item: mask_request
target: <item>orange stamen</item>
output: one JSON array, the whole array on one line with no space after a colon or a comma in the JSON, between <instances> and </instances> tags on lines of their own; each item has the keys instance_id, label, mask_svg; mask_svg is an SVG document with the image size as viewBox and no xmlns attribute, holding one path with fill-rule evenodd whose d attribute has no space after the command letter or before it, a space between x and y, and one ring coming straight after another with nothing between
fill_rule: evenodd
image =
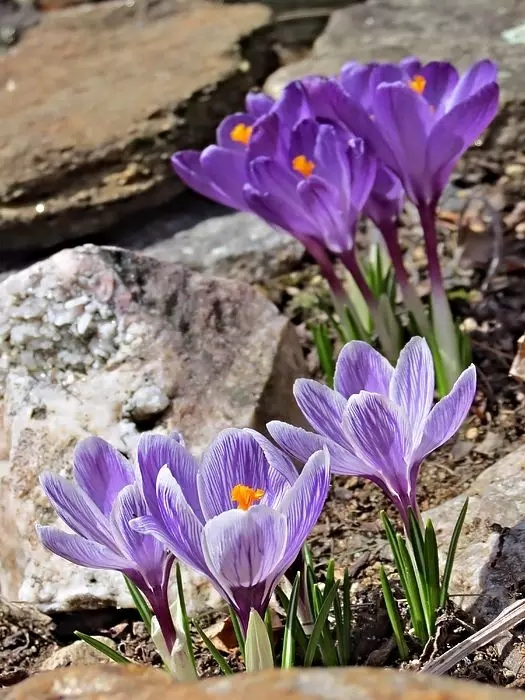
<instances>
[{"instance_id":1,"label":"orange stamen","mask_svg":"<svg viewBox=\"0 0 525 700\"><path fill-rule=\"evenodd\" d=\"M422 94L426 86L427 82L423 75L415 75L413 79L409 81L409 87L419 94Z\"/></svg>"},{"instance_id":2,"label":"orange stamen","mask_svg":"<svg viewBox=\"0 0 525 700\"><path fill-rule=\"evenodd\" d=\"M315 168L315 164L311 161L307 159L305 155L299 155L294 158L292 162L292 166L294 170L302 175L307 178L311 175Z\"/></svg>"},{"instance_id":3,"label":"orange stamen","mask_svg":"<svg viewBox=\"0 0 525 700\"><path fill-rule=\"evenodd\" d=\"M244 123L239 123L231 130L230 135L232 141L240 143L247 145L249 141L253 128L249 126Z\"/></svg>"},{"instance_id":4,"label":"orange stamen","mask_svg":"<svg viewBox=\"0 0 525 700\"><path fill-rule=\"evenodd\" d=\"M254 489L248 486L242 484L238 484L231 490L231 499L238 504L238 508L242 510L247 510L264 496L264 490L260 489Z\"/></svg>"}]
</instances>

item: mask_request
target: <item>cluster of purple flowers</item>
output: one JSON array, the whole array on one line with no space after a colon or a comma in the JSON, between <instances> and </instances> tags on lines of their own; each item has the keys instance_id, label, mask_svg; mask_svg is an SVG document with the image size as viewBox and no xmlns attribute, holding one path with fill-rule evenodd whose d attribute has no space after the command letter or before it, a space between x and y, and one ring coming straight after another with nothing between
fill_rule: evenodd
<instances>
[{"instance_id":1,"label":"cluster of purple flowers","mask_svg":"<svg viewBox=\"0 0 525 700\"><path fill-rule=\"evenodd\" d=\"M312 428L312 432L274 421L267 427L279 446L305 464L299 474L287 454L254 430L229 429L220 433L199 462L188 452L180 435L144 434L139 442L136 461L132 464L101 438L89 438L80 443L74 455L73 482L50 472L42 476L42 486L59 516L73 533L49 526L38 528L40 539L49 550L74 563L92 568L112 569L124 572L142 592L157 618L168 651L177 640L168 600L168 579L175 557L206 576L235 610L246 633L251 609L263 616L276 585L300 551L320 515L328 493L331 473L362 476L380 485L406 522L409 507L417 512L415 490L418 471L423 458L455 433L469 411L475 390L475 371L472 366L463 372L449 395L432 407L434 382L432 357L425 340L415 337L402 352L395 369L373 348L357 340L346 345L338 358L334 391L311 380L298 380L295 387L296 400Z\"/></svg>"}]
</instances>

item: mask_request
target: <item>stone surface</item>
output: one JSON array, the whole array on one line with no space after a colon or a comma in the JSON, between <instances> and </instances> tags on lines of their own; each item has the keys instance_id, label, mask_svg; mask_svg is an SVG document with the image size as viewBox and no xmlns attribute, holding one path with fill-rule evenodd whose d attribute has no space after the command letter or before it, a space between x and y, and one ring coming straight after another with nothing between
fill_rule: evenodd
<instances>
[{"instance_id":1,"label":"stone surface","mask_svg":"<svg viewBox=\"0 0 525 700\"><path fill-rule=\"evenodd\" d=\"M469 505L464 527L459 543L450 588L451 595L457 594L456 603L466 609L470 609L481 625L485 624L496 616L509 604L522 595L522 587L525 577L525 445L504 457L482 473L473 483L466 493L450 500L427 512L425 516L431 517L436 527L438 541L444 554L465 497L469 496Z\"/></svg>"},{"instance_id":2,"label":"stone surface","mask_svg":"<svg viewBox=\"0 0 525 700\"><path fill-rule=\"evenodd\" d=\"M261 29L270 21L270 9L252 3L234 7L203 0L163 0L153 5L147 22L138 27L133 5L119 0L44 14L41 23L29 29L17 48L0 57L0 249L0 257L34 248L49 248L65 240L86 236L111 227L124 218L172 199L182 187L169 166L169 155L178 148L201 147L213 139L215 126L224 115L242 106L245 93L272 70L275 60Z\"/></svg>"},{"instance_id":3,"label":"stone surface","mask_svg":"<svg viewBox=\"0 0 525 700\"><path fill-rule=\"evenodd\" d=\"M192 227L178 232L170 238L158 242L145 248L144 252L160 260L183 263L193 269L244 280L248 282L260 282L288 271L296 266L304 255L304 247L289 234L278 232L256 216L246 213L223 213L216 215L198 223Z\"/></svg>"},{"instance_id":4,"label":"stone surface","mask_svg":"<svg viewBox=\"0 0 525 700\"><path fill-rule=\"evenodd\" d=\"M261 295L244 283L203 277L176 264L162 263L149 257L114 248L99 248L90 245L62 252L6 279L0 286L0 443L0 526L5 535L0 550L0 592L8 598L38 603L47 611L130 604L129 597L119 574L84 569L67 563L46 552L37 541L33 525L52 522L56 519L38 484L39 475L47 468L68 475L75 442L91 433L106 438L125 453L132 453L141 429L182 430L189 446L199 454L221 428L249 426L262 430L269 419L278 417L293 423L301 420L290 390L294 379L306 372L300 345L292 325ZM188 602L195 611L217 601L208 583L188 573Z\"/></svg>"},{"instance_id":5,"label":"stone surface","mask_svg":"<svg viewBox=\"0 0 525 700\"><path fill-rule=\"evenodd\" d=\"M55 650L40 666L39 671L50 671L75 665L105 664L112 663L108 657L83 641L79 640L67 646ZM110 638L95 635L94 638L114 650L118 649L116 643Z\"/></svg>"},{"instance_id":6,"label":"stone surface","mask_svg":"<svg viewBox=\"0 0 525 700\"><path fill-rule=\"evenodd\" d=\"M520 693L490 686L428 675L367 668L361 668L270 671L254 674L237 674L233 676L211 679L195 684L177 684L170 682L167 674L140 667L102 666L96 669L81 667L36 676L20 684L7 693L6 700L125 700L135 700L207 700L227 697L231 700L244 700L248 697L254 700L265 700L269 697L278 697L284 700L332 700L348 698L352 700L471 700L474 696L478 700L508 700L521 697Z\"/></svg>"},{"instance_id":7,"label":"stone surface","mask_svg":"<svg viewBox=\"0 0 525 700\"><path fill-rule=\"evenodd\" d=\"M315 42L312 54L303 60L281 68L268 79L265 88L268 93L276 96L289 80L312 74L334 75L344 63L351 60L363 62L398 60L413 53L425 60L451 60L462 70L477 59L489 57L498 62L504 98L525 98L525 19L521 6L513 0L502 0L496 3L491 0L442 0L438 3L431 0L371 0L333 12L324 33Z\"/></svg>"}]
</instances>

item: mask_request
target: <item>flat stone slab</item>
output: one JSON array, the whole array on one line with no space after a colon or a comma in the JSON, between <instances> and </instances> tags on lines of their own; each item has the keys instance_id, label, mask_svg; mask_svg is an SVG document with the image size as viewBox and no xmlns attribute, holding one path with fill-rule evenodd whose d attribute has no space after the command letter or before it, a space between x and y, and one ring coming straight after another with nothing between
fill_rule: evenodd
<instances>
[{"instance_id":1,"label":"flat stone slab","mask_svg":"<svg viewBox=\"0 0 525 700\"><path fill-rule=\"evenodd\" d=\"M309 57L281 68L268 79L265 86L266 91L273 96L278 95L286 83L291 80L313 74L336 75L344 63L351 60L362 62L377 61L397 61L408 55L416 55L425 60L450 60L462 69L479 59L488 57L498 62L504 99L525 98L525 18L521 5L513 0L439 0L370 0L364 3L352 5L333 13L324 32L317 40Z\"/></svg>"},{"instance_id":2,"label":"flat stone slab","mask_svg":"<svg viewBox=\"0 0 525 700\"><path fill-rule=\"evenodd\" d=\"M139 27L135 10L121 0L44 14L40 24L28 30L20 44L0 58L0 257L34 248L49 248L69 239L90 236L141 210L152 208L171 199L182 187L169 166L170 153L180 148L200 147L213 139L215 126L224 115L242 106L245 93L271 70L273 60L259 31L270 21L271 10L259 4L226 5L200 0L164 0L152 7L149 19Z\"/></svg>"}]
</instances>

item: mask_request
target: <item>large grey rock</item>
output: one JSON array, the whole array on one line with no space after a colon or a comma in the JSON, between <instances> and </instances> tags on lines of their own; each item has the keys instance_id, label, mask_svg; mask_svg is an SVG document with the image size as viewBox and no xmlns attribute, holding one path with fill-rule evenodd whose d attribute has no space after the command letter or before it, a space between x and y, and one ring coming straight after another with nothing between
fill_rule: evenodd
<instances>
[{"instance_id":1,"label":"large grey rock","mask_svg":"<svg viewBox=\"0 0 525 700\"><path fill-rule=\"evenodd\" d=\"M182 263L193 269L244 280L248 282L262 282L270 277L286 272L295 267L304 255L304 247L290 235L275 230L258 217L248 213L240 212L213 216L188 229L180 231L169 238L146 247L144 252L160 260Z\"/></svg>"},{"instance_id":2,"label":"large grey rock","mask_svg":"<svg viewBox=\"0 0 525 700\"><path fill-rule=\"evenodd\" d=\"M488 57L498 61L504 98L523 98L525 94L525 19L521 5L513 0L439 0L370 0L364 3L352 5L333 13L324 32L317 40L309 57L281 68L267 80L265 90L276 97L289 80L312 74L336 75L344 63L351 60L363 62L376 61L395 61L412 54L419 56L424 60L451 60L462 70L475 60Z\"/></svg>"},{"instance_id":3,"label":"large grey rock","mask_svg":"<svg viewBox=\"0 0 525 700\"><path fill-rule=\"evenodd\" d=\"M40 24L29 29L17 49L0 56L0 257L37 249L48 249L67 240L89 236L115 226L118 222L171 200L183 188L168 164L173 150L203 146L213 140L215 127L223 116L243 106L245 93L274 67L275 60L262 30L272 17L269 9L254 3L234 7L203 0L160 0L152 5L147 21L138 27L134 2L115 0L43 14Z\"/></svg>"},{"instance_id":4,"label":"large grey rock","mask_svg":"<svg viewBox=\"0 0 525 700\"><path fill-rule=\"evenodd\" d=\"M450 591L459 596L453 600L463 608L471 610L480 623L486 623L498 614L509 604L521 596L521 591L525 577L525 445L498 461L479 476L466 493L448 501L429 511L424 515L433 518L443 556L445 555L452 531L466 496L469 496L469 506L463 531L459 543Z\"/></svg>"},{"instance_id":5,"label":"large grey rock","mask_svg":"<svg viewBox=\"0 0 525 700\"><path fill-rule=\"evenodd\" d=\"M92 433L105 438L126 453L132 452L142 429L181 430L190 446L199 454L219 430L231 426L263 428L270 418L300 421L291 390L293 380L304 373L303 355L293 327L266 299L244 283L203 277L175 264L165 263L120 249L88 246L67 250L10 277L0 284L0 527L3 533L0 555L0 593L9 598L37 603L47 610L64 610L99 605L130 604L120 576L110 572L95 572L68 564L45 551L36 540L34 524L54 522L55 517L37 482L43 469L70 474L72 450L78 440ZM196 610L218 600L200 578L188 574L189 605Z\"/></svg>"}]
</instances>

